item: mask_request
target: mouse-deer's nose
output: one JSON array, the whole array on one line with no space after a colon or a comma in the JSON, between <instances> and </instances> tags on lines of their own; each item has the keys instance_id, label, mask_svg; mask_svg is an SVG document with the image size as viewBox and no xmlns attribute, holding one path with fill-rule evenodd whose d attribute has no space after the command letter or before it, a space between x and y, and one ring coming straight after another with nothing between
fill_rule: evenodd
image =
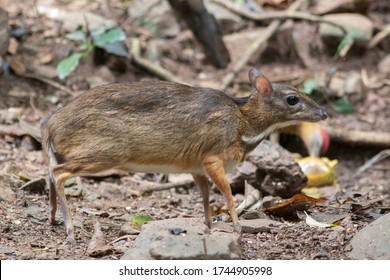
<instances>
[{"instance_id":1,"label":"mouse-deer's nose","mask_svg":"<svg viewBox=\"0 0 390 280\"><path fill-rule=\"evenodd\" d=\"M323 109L322 110L321 108L320 113L322 120L324 120L328 117L328 113Z\"/></svg>"}]
</instances>

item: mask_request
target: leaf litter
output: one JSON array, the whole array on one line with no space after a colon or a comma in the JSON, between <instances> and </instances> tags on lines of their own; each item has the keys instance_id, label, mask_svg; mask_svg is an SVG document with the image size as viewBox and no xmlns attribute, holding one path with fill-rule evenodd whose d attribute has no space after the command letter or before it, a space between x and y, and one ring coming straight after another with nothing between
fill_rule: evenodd
<instances>
[{"instance_id":1,"label":"leaf litter","mask_svg":"<svg viewBox=\"0 0 390 280\"><path fill-rule=\"evenodd\" d=\"M133 217L142 215L149 216L156 220L188 215L203 218L203 206L199 190L188 181L178 187L169 180L161 191L142 192L135 187L134 180L150 186L158 181L143 174L131 174L132 178L115 172L108 176L82 179L83 187L79 195L69 197L69 203L76 221L76 233L79 237L76 248L66 244L62 218L58 217L60 226L51 226L47 221L48 207L47 186L42 188L40 178L46 177L46 170L39 147L25 148L23 142L26 135L33 138L38 146L40 123L43 115L67 103L72 97L69 92L79 93L89 87L84 74L96 75L96 68L87 63L80 63L78 69L61 84L67 91L61 92L54 82L44 83L19 76L0 73L0 87L2 91L0 106L1 110L20 109L21 115L16 118L9 118L2 114L0 120L0 217L0 259L117 259L124 250L114 245L131 246L132 237L118 237L122 225ZM299 219L293 222L285 220L286 216L268 216L268 218L282 220L288 226L254 234L243 234L241 241L244 259L345 259L349 241L357 230L390 211L388 194L389 170L385 168L390 159L381 158L383 165L370 165L356 173L356 169L383 149L332 143L328 157L338 159L336 185L319 188L321 196L327 200L322 206L302 198L283 205ZM348 73L363 65L371 80L379 82L375 86L366 88L368 94L353 102L353 113L348 103L340 103L340 110L344 115L333 112L329 125L342 128L346 131L355 129L365 131L388 131L390 114L384 109L389 105L386 79L383 73L377 74L378 59L382 56L381 50L375 49L363 56L353 57L354 45L352 45L343 61L328 64L323 61L323 70L335 65L335 73ZM69 46L61 44L55 49L38 29L41 25L36 23L38 19L33 8L12 10L13 5L3 5L9 9L12 23L18 25L21 13L26 19L26 28L32 31L18 40L18 48L8 55L14 56L14 72L19 75L29 71L29 66L46 55L46 63L53 67L60 59L69 55ZM198 49L192 47L191 41L168 41L172 51L167 51L161 65L172 71L179 70L182 80L198 80L198 69L203 68L204 84L223 80L227 73L204 66ZM254 205L256 210L244 210L242 216L254 211L258 214L262 207L270 201L279 201L277 192L271 195L267 192L275 181L268 176L261 189L255 185L264 183L258 177L256 163L247 161L241 171L239 184L232 183L237 206L242 200L247 207L251 191L245 193L244 199L240 193L244 193L245 181L260 191L260 197ZM285 81L300 85L292 73L299 73L302 86L305 79L315 79L313 71L300 69L296 58L291 63L278 61L263 64L264 70L277 80L287 77ZM138 70L115 76L116 81L128 81L151 77L148 73ZM304 222L299 220L304 214L301 209L320 224L338 224L331 228L310 227ZM212 207L222 213L223 200L213 187L211 197ZM243 78L238 77L232 93L244 92L248 90ZM341 95L326 91L332 103L341 98L349 102L353 99L341 91ZM321 51L316 58L304 52L302 56L327 61L328 56ZM42 24L52 30L56 23L48 18ZM290 138L286 146L300 147L296 140ZM325 78L324 84L313 82L308 88L328 85ZM374 4L369 12L383 16ZM26 184L26 180L39 184L38 190ZM49 33L44 36L65 36L59 32ZM101 223L100 229L95 228L94 218ZM377 43L386 50L386 40ZM101 233L105 234L102 243L91 240L102 238ZM31 97L31 88L36 93L33 103ZM176 62L191 62L191 67ZM4 191L8 192L6 199L2 199ZM184 50L173 54L174 49ZM362 81L367 80L365 76L361 75ZM19 89L13 90L16 83ZM270 170L267 164L263 169ZM91 248L86 255L89 244ZM24 122L33 127L25 126Z\"/></svg>"}]
</instances>

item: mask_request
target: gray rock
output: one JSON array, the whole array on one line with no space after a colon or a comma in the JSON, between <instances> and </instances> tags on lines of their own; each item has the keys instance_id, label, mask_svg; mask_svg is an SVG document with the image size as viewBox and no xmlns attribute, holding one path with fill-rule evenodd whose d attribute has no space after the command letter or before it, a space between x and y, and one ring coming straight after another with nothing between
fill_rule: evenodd
<instances>
[{"instance_id":1,"label":"gray rock","mask_svg":"<svg viewBox=\"0 0 390 280\"><path fill-rule=\"evenodd\" d=\"M283 225L281 222L274 221L269 219L252 219L250 220L240 220L240 222L242 233L251 233L253 234L261 232L270 232L271 230Z\"/></svg>"},{"instance_id":2,"label":"gray rock","mask_svg":"<svg viewBox=\"0 0 390 280\"><path fill-rule=\"evenodd\" d=\"M390 259L390 213L379 218L372 223L360 230L352 239L350 243L352 250L346 255L352 259Z\"/></svg>"},{"instance_id":3,"label":"gray rock","mask_svg":"<svg viewBox=\"0 0 390 280\"><path fill-rule=\"evenodd\" d=\"M239 243L239 235L235 233L213 229L209 234L207 228L204 224L202 219L188 218L177 218L165 220L154 221L143 226L140 234L135 241L132 247L122 257L123 260L137 259L239 259L240 250ZM175 235L169 231L173 228L182 228L185 234Z\"/></svg>"}]
</instances>

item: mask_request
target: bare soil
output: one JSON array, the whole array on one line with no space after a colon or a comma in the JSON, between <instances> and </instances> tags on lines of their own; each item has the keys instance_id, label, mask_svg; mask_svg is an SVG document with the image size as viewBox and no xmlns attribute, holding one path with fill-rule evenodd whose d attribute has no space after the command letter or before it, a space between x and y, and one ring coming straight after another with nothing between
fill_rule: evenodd
<instances>
[{"instance_id":1,"label":"bare soil","mask_svg":"<svg viewBox=\"0 0 390 280\"><path fill-rule=\"evenodd\" d=\"M166 176L147 174L115 174L103 177L81 179L82 184L70 186L68 199L76 227L77 245L66 242L65 230L60 213L58 213L59 226L51 226L48 221L48 187L38 183L22 188L27 181L47 177L47 169L42 157L40 144L34 139L34 135L19 127L18 122L27 123L29 128L39 129L43 119L56 109L68 103L74 97L46 82L5 71L0 76L0 125L0 189L11 193L6 201L0 200L0 259L118 259L136 238L136 234L115 243L109 250L92 255L88 249L94 230L94 222L99 221L107 244L114 241L119 237L122 225L134 215L148 215L157 220L181 216L203 218L203 207L200 191L193 185L141 195L144 182L166 182ZM284 221L289 226L264 233L242 235L242 259L346 259L350 240L358 230L390 210L390 159L385 159L368 170L358 175L355 170L384 148L382 147L359 146L332 142L326 157L338 160L336 185L323 188L320 193L334 205L352 201L354 205L338 223L338 227L328 228L309 227L304 221ZM7 61L18 61L26 67L26 73L33 74L36 68L32 67L44 59L45 55L52 55L49 63L41 64L53 70L63 54L74 47L73 43L65 39L59 23L34 13L34 1L4 1L3 9L9 12L9 22L12 29L23 26L28 32L18 41L18 50L14 55L7 54ZM390 131L389 86L384 86L378 89L368 89L354 101L355 111L345 116L330 110L331 116L330 125L343 123L346 129L360 129L366 131ZM174 39L166 39L166 51L162 66L188 81L198 81L200 71L207 78L200 83L218 85L231 69L216 70L206 62L197 43L192 40L184 43ZM126 70L119 67L113 57L108 64L95 65L92 58L87 58L66 80L50 79L61 83L77 93L89 88L88 78L103 76L106 80L118 82L145 79L156 79L151 74L127 61L123 62ZM317 55L321 64L315 73L325 72L330 66L336 66L338 71L342 72L367 70L372 80L379 79L377 66L388 51L387 45L383 45L357 54L351 53L346 59L335 61L326 51ZM310 75L313 71L304 68L296 56L286 57L276 55L268 58L261 68L273 80L295 73ZM239 94L249 89L245 73L241 73L229 93ZM289 138L281 143L289 149L302 152L301 141ZM211 202L214 209L220 209L223 205L223 197L212 188ZM78 8L105 15L100 3L96 1L92 5L82 4ZM127 7L122 1L112 1L120 22L127 18L118 12ZM76 9L71 1L54 1L50 4L67 9ZM177 51L182 47L189 48L195 53L190 59ZM141 36L130 26L124 26L128 36ZM236 194L237 203L242 200L243 194ZM317 212L330 211L318 207Z\"/></svg>"}]
</instances>

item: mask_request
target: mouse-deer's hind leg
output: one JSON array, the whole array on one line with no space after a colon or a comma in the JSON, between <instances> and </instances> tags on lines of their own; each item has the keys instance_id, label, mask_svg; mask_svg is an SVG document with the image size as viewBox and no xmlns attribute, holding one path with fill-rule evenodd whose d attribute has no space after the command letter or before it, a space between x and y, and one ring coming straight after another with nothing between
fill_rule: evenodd
<instances>
[{"instance_id":1,"label":"mouse-deer's hind leg","mask_svg":"<svg viewBox=\"0 0 390 280\"><path fill-rule=\"evenodd\" d=\"M204 208L205 222L205 223L209 229L211 228L212 220L209 198L209 187L208 180L206 176L197 174L193 174L193 177L196 183L200 188L202 195Z\"/></svg>"},{"instance_id":2,"label":"mouse-deer's hind leg","mask_svg":"<svg viewBox=\"0 0 390 280\"><path fill-rule=\"evenodd\" d=\"M55 225L57 224L56 221L57 201L57 195L55 183L54 179L50 178L49 181L49 197L50 215L50 224Z\"/></svg>"},{"instance_id":3,"label":"mouse-deer's hind leg","mask_svg":"<svg viewBox=\"0 0 390 280\"><path fill-rule=\"evenodd\" d=\"M75 242L74 228L69 208L68 206L64 189L64 186L66 179L76 176L74 173L67 171L63 171L67 169L65 164L61 164L53 167L53 172L52 176L55 182L50 188L50 198L51 216L51 220L55 220L56 204L54 207L55 198L53 198L54 194L54 189L57 195L60 208L64 221L67 235L67 239L72 242Z\"/></svg>"}]
</instances>

